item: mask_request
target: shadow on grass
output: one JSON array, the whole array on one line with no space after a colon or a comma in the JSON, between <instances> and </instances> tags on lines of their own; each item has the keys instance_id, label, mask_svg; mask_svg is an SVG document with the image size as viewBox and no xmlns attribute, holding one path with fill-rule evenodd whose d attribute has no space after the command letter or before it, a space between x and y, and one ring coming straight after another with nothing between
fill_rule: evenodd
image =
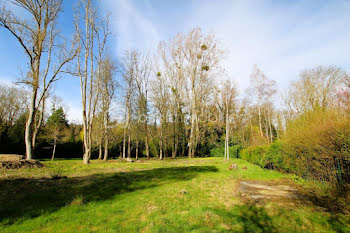
<instances>
[{"instance_id":1,"label":"shadow on grass","mask_svg":"<svg viewBox=\"0 0 350 233\"><path fill-rule=\"evenodd\" d=\"M240 226L234 232L268 233L287 232L304 232L305 230L304 221L309 222L313 222L321 227L326 225L335 232L343 233L348 232L349 221L345 215L330 216L321 222L317 222L319 221L318 217L312 216L307 219L303 214L289 213L287 209L274 210L273 213L267 211L266 207L253 204L244 204L242 205L235 205L231 210L221 209L213 209L212 211L227 221L225 222L233 223L233 225Z\"/></svg>"},{"instance_id":2,"label":"shadow on grass","mask_svg":"<svg viewBox=\"0 0 350 233\"><path fill-rule=\"evenodd\" d=\"M298 197L299 199L307 204L312 203L312 205L323 208L324 210L333 214L337 214L339 213L346 214L350 214L350 205L349 207L350 201L350 192L348 189L343 195L345 196L341 196L334 194L336 193L316 192L315 191L310 189L305 189L299 190Z\"/></svg>"},{"instance_id":3,"label":"shadow on grass","mask_svg":"<svg viewBox=\"0 0 350 233\"><path fill-rule=\"evenodd\" d=\"M147 189L182 180L189 180L204 172L218 172L216 166L190 166L186 167L158 168L150 170L101 174L97 174L89 176L63 179L26 179L6 180L0 182L0 225L10 225L16 222L19 218L24 219L34 218L46 213L54 212L63 207L70 204L73 200L82 199L84 203L108 200L116 195L143 189Z\"/></svg>"},{"instance_id":4,"label":"shadow on grass","mask_svg":"<svg viewBox=\"0 0 350 233\"><path fill-rule=\"evenodd\" d=\"M229 211L222 209L217 209L213 210L215 213L224 218L229 222L235 222L242 227L239 232L253 232L270 233L279 232L276 228L273 223L273 219L269 215L264 207L259 207L255 205L239 205L234 207L231 211Z\"/></svg>"}]
</instances>

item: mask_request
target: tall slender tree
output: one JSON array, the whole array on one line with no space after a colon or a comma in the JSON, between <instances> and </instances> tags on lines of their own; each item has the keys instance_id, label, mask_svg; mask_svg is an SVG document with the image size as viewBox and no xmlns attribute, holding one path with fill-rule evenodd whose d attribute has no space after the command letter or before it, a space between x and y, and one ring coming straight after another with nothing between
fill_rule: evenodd
<instances>
[{"instance_id":1,"label":"tall slender tree","mask_svg":"<svg viewBox=\"0 0 350 233\"><path fill-rule=\"evenodd\" d=\"M92 141L92 131L93 121L95 117L96 109L100 94L101 66L101 60L104 52L107 39L110 34L109 27L109 14L107 14L105 18L100 17L97 12L95 6L95 1L89 0L80 0L76 9L73 22L75 27L76 35L78 39L78 51L77 62L75 75L76 75L80 78L80 82L82 103L83 133L84 150L83 163L86 164L90 162Z\"/></svg>"},{"instance_id":2,"label":"tall slender tree","mask_svg":"<svg viewBox=\"0 0 350 233\"><path fill-rule=\"evenodd\" d=\"M260 135L263 139L263 129L262 124L263 118L262 113L262 105L265 103L270 101L272 97L276 94L276 83L275 81L270 79L259 69L257 65L255 65L254 64L252 73L250 77L250 87L248 91L252 96L256 98L256 105L258 112L258 120Z\"/></svg>"},{"instance_id":3,"label":"tall slender tree","mask_svg":"<svg viewBox=\"0 0 350 233\"><path fill-rule=\"evenodd\" d=\"M74 47L74 42L70 47L62 37L58 29L57 19L62 9L62 0L16 0L12 1L0 1L0 26L8 31L25 51L29 66L24 79L19 81L30 87L31 92L30 97L29 112L26 125L25 133L26 155L26 159L33 159L33 148L35 145L35 140L38 130L41 126L44 112L45 101L48 91L52 84L60 78L60 74L69 62L73 60L76 55L76 51ZM30 16L26 18L13 12L13 8L7 7L7 4L11 4L15 7L20 8ZM36 116L39 120L34 128Z\"/></svg>"},{"instance_id":4,"label":"tall slender tree","mask_svg":"<svg viewBox=\"0 0 350 233\"><path fill-rule=\"evenodd\" d=\"M102 61L101 68L101 81L102 103L103 124L104 154L103 160L106 161L108 157L109 139L109 124L111 103L113 99L115 94L115 90L117 86L117 83L114 77L116 70L116 65L109 53L107 53Z\"/></svg>"}]
</instances>

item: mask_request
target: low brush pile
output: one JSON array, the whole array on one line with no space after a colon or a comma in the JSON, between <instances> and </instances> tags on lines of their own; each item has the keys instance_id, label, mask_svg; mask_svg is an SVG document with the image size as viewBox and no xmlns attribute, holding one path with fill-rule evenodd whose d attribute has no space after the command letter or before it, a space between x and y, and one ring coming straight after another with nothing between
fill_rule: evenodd
<instances>
[{"instance_id":1,"label":"low brush pile","mask_svg":"<svg viewBox=\"0 0 350 233\"><path fill-rule=\"evenodd\" d=\"M45 166L40 162L35 160L20 160L18 161L0 161L0 168L7 169L13 169L30 168L41 168Z\"/></svg>"}]
</instances>

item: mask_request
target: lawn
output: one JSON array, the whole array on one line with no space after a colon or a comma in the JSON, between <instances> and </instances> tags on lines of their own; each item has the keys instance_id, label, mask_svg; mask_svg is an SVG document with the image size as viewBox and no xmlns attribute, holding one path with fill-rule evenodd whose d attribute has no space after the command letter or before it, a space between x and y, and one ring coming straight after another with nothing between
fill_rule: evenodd
<instances>
[{"instance_id":1,"label":"lawn","mask_svg":"<svg viewBox=\"0 0 350 233\"><path fill-rule=\"evenodd\" d=\"M284 182L294 182L291 176L274 171L266 170L240 159L235 159L228 162L221 158L203 158L189 159L168 159L161 161L155 159L132 163L127 163L120 160L112 160L106 163L101 161L93 161L88 165L83 165L81 160L70 160L44 161L45 168L37 169L0 170L0 232L7 232L349 232L349 216L331 211L316 205L301 203L293 205L285 205L271 201L256 203L242 199L238 189L238 183L243 180L262 180ZM228 166L235 162L240 169L229 171ZM300 183L295 186L303 188Z\"/></svg>"}]
</instances>

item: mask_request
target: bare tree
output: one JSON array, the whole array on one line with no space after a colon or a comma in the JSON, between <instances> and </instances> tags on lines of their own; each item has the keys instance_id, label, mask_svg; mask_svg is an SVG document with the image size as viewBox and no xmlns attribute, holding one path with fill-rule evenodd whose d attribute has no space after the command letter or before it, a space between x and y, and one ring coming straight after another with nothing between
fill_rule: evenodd
<instances>
[{"instance_id":1,"label":"bare tree","mask_svg":"<svg viewBox=\"0 0 350 233\"><path fill-rule=\"evenodd\" d=\"M127 159L131 161L131 123L133 112L133 107L135 88L135 81L139 68L139 59L140 55L138 51L134 50L125 51L124 55L121 60L121 67L122 77L124 81L125 101L125 122L123 140L123 158L125 158L126 136L127 133L128 140L127 145L128 143L127 152Z\"/></svg>"},{"instance_id":2,"label":"bare tree","mask_svg":"<svg viewBox=\"0 0 350 233\"><path fill-rule=\"evenodd\" d=\"M204 109L202 104L204 104L211 92L210 89L212 87L213 81L220 67L220 62L222 58L223 52L213 34L204 34L200 28L195 28L185 35L179 34L175 37L168 47L170 48L169 59L166 63L170 66L175 66L167 72L169 77L174 77L175 81L172 86L176 92L179 92L175 84L185 87L188 101L190 116L190 132L188 146L188 157L194 157L196 148L199 138L199 113ZM180 96L180 93L175 93L179 96Z\"/></svg>"},{"instance_id":3,"label":"bare tree","mask_svg":"<svg viewBox=\"0 0 350 233\"><path fill-rule=\"evenodd\" d=\"M111 102L114 97L115 91L117 84L116 80L114 78L114 74L116 70L116 66L109 53L107 53L105 57L102 61L100 75L101 73L101 78L102 100L102 104L103 122L104 144L104 161L106 161L108 157L109 137L109 122L110 114L109 114Z\"/></svg>"},{"instance_id":4,"label":"bare tree","mask_svg":"<svg viewBox=\"0 0 350 233\"><path fill-rule=\"evenodd\" d=\"M271 97L276 93L276 82L266 77L264 73L259 69L257 65L253 65L253 71L250 77L250 87L248 90L252 96L256 97L256 104L258 112L258 119L260 134L261 137L263 137L262 120L262 105L267 102L270 101Z\"/></svg>"},{"instance_id":5,"label":"bare tree","mask_svg":"<svg viewBox=\"0 0 350 233\"><path fill-rule=\"evenodd\" d=\"M135 83L137 99L137 110L138 114L136 122L137 126L138 125L143 122L144 140L147 160L150 158L149 147L148 116L149 109L148 96L150 80L151 70L152 72L151 61L148 55L143 55L139 52L137 61L138 65L137 73L135 76ZM138 159L139 137L137 137L136 148L136 159Z\"/></svg>"},{"instance_id":6,"label":"bare tree","mask_svg":"<svg viewBox=\"0 0 350 233\"><path fill-rule=\"evenodd\" d=\"M84 136L84 153L83 160L84 164L89 163L91 155L92 135L92 130L93 122L100 93L101 67L102 56L105 50L105 46L107 42L107 39L110 34L108 25L109 23L109 14L104 18L99 17L95 9L94 2L91 0L80 0L74 16L74 24L77 37L79 38L78 49L79 54L77 58L77 72L75 73L80 79L82 103L83 128ZM95 70L95 65L97 65L97 70Z\"/></svg>"},{"instance_id":7,"label":"bare tree","mask_svg":"<svg viewBox=\"0 0 350 233\"><path fill-rule=\"evenodd\" d=\"M7 85L0 85L0 122L4 123L7 127L12 126L15 120L17 120L19 117L21 115L27 111L28 105L27 101L28 97L28 92L20 88L16 87L11 87Z\"/></svg>"},{"instance_id":8,"label":"bare tree","mask_svg":"<svg viewBox=\"0 0 350 233\"><path fill-rule=\"evenodd\" d=\"M29 68L25 78L19 82L30 86L31 94L29 108L29 113L26 125L25 135L26 153L26 159L32 159L33 155L32 151L35 144L35 139L37 132L41 125L44 112L44 104L47 92L51 85L60 78L59 74L62 72L67 63L74 59L76 53L73 47L68 49L57 28L57 18L62 8L62 0L16 0L8 2L24 10L31 17L23 18L13 13L11 9L6 9L6 2L3 3L0 12L0 26L4 28L13 35L21 47L23 48L28 59ZM40 115L38 123L35 127L34 132L32 131L36 116L39 112ZM59 56L54 57L55 53ZM41 105L41 111L38 110Z\"/></svg>"},{"instance_id":9,"label":"bare tree","mask_svg":"<svg viewBox=\"0 0 350 233\"><path fill-rule=\"evenodd\" d=\"M167 115L168 111L168 107L169 91L165 76L162 76L161 72L157 72L156 74L156 78L153 80L152 85L152 98L154 105L158 112L160 121L159 123L160 127L159 138L159 158L163 160L164 148L164 128Z\"/></svg>"},{"instance_id":10,"label":"bare tree","mask_svg":"<svg viewBox=\"0 0 350 233\"><path fill-rule=\"evenodd\" d=\"M219 90L217 103L222 115L224 119L226 131L225 140L225 158L228 159L230 158L229 151L229 131L230 119L232 119L231 115L234 111L235 106L236 107L235 99L237 95L237 90L235 84L233 83L229 80L225 80L225 81L221 83L220 90Z\"/></svg>"},{"instance_id":11,"label":"bare tree","mask_svg":"<svg viewBox=\"0 0 350 233\"><path fill-rule=\"evenodd\" d=\"M184 119L183 108L184 104L186 79L185 78L185 71L184 67L185 63L185 59L183 51L183 47L184 39L182 34L177 34L174 38L167 43L161 42L158 47L158 54L160 58L163 68L163 74L168 81L170 88L170 94L169 105L171 114L172 128L172 139L173 143L172 150L172 158L175 158L177 154L180 141L180 131L181 123Z\"/></svg>"},{"instance_id":12,"label":"bare tree","mask_svg":"<svg viewBox=\"0 0 350 233\"><path fill-rule=\"evenodd\" d=\"M291 83L289 89L284 97L284 101L287 108L291 116L302 113L309 110L314 110L319 108L324 109L335 105L335 103L337 92L342 83L342 79L347 75L341 68L332 66L324 67L326 66L320 66L312 69L306 69L300 73L300 79Z\"/></svg>"}]
</instances>

